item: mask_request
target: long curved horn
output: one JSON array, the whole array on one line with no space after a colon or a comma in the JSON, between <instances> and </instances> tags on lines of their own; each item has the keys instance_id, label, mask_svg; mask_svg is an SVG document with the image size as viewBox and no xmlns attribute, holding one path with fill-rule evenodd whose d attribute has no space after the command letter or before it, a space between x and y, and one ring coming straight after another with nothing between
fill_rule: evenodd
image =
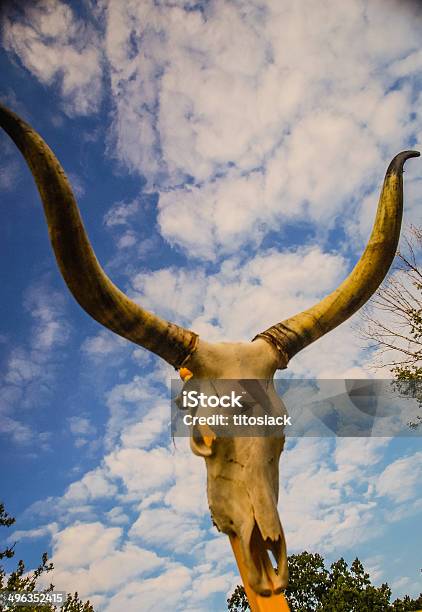
<instances>
[{"instance_id":1,"label":"long curved horn","mask_svg":"<svg viewBox=\"0 0 422 612\"><path fill-rule=\"evenodd\" d=\"M64 279L71 292L83 309L101 324L123 337L157 354L177 369L187 360L197 346L198 336L193 332L166 321L146 311L130 299L113 284L102 269L89 242L71 187L62 167L51 150L39 135L25 122L4 106L0 104L0 125L8 134L22 153L35 179L43 204L50 238L58 264Z\"/></svg>"},{"instance_id":2,"label":"long curved horn","mask_svg":"<svg viewBox=\"0 0 422 612\"><path fill-rule=\"evenodd\" d=\"M387 170L378 206L375 222L369 241L363 254L352 271L339 287L320 302L308 309L279 323L257 335L254 339L263 338L275 346L280 355L280 367L285 367L290 359L298 352L348 319L372 296L385 277L395 256L400 234L403 206L403 165L408 158L420 156L418 151L403 151L394 157Z\"/></svg>"}]
</instances>

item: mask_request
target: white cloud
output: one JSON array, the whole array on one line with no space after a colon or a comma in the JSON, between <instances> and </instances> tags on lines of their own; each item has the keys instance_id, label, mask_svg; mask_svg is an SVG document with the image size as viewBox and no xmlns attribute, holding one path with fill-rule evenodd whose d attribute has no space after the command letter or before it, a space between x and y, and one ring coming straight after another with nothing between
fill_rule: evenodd
<instances>
[{"instance_id":1,"label":"white cloud","mask_svg":"<svg viewBox=\"0 0 422 612\"><path fill-rule=\"evenodd\" d=\"M214 333L226 340L225 333L229 332L232 339L249 339L258 332L310 305L336 286L345 275L346 267L344 259L339 255L325 253L316 247L302 250L282 253L273 250L263 252L242 263L236 258L227 259L215 274L209 274L206 279L201 270L186 271L173 268L160 270L146 274L139 274L134 281L134 286L140 293L139 302L156 312L173 320L188 319L190 325L198 332L208 332L210 327L216 327Z\"/></svg>"},{"instance_id":2,"label":"white cloud","mask_svg":"<svg viewBox=\"0 0 422 612\"><path fill-rule=\"evenodd\" d=\"M396 502L407 502L415 496L417 488L421 481L422 473L422 452L418 452L411 456L398 459L386 467L379 477L376 484L377 494L389 497Z\"/></svg>"},{"instance_id":3,"label":"white cloud","mask_svg":"<svg viewBox=\"0 0 422 612\"><path fill-rule=\"evenodd\" d=\"M113 525L120 525L125 524L129 522L129 518L123 511L121 507L117 506L106 512L107 522Z\"/></svg>"},{"instance_id":4,"label":"white cloud","mask_svg":"<svg viewBox=\"0 0 422 612\"><path fill-rule=\"evenodd\" d=\"M124 447L142 448L146 448L151 446L163 432L166 426L169 433L170 421L170 407L169 402L155 405L151 409L140 422L129 426L122 432L121 440Z\"/></svg>"},{"instance_id":5,"label":"white cloud","mask_svg":"<svg viewBox=\"0 0 422 612\"><path fill-rule=\"evenodd\" d=\"M159 547L165 550L170 550L177 553L183 553L191 550L192 546L200 540L204 533L198 526L197 522L168 508L153 508L142 511L139 517L132 526L129 533L130 536L139 539L147 545Z\"/></svg>"},{"instance_id":6,"label":"white cloud","mask_svg":"<svg viewBox=\"0 0 422 612\"><path fill-rule=\"evenodd\" d=\"M18 444L27 444L31 442L34 437L34 433L31 428L8 416L2 416L2 420L0 428L0 432L1 434L10 436L13 441Z\"/></svg>"},{"instance_id":7,"label":"white cloud","mask_svg":"<svg viewBox=\"0 0 422 612\"><path fill-rule=\"evenodd\" d=\"M409 577L402 577L400 578L394 582L392 586L396 589L400 589L409 585L410 581Z\"/></svg>"},{"instance_id":8,"label":"white cloud","mask_svg":"<svg viewBox=\"0 0 422 612\"><path fill-rule=\"evenodd\" d=\"M282 454L280 467L281 485L279 507L281 519L286 531L289 550L293 552L312 549L324 553L343 551L354 547L359 542L365 541L380 534L385 525L379 518L388 510L381 509L376 498L373 485L374 477L378 470L377 464L382 458L382 452L389 440L377 439L337 439L333 453L333 442L326 439L301 438L293 447L290 441L286 452ZM333 456L336 463L332 465Z\"/></svg>"},{"instance_id":9,"label":"white cloud","mask_svg":"<svg viewBox=\"0 0 422 612\"><path fill-rule=\"evenodd\" d=\"M129 499L138 499L143 496L158 488L165 487L171 480L173 470L169 451L161 447L157 447L148 452L142 449L125 449L117 450L105 457L105 463L109 471L111 476L121 478L127 490Z\"/></svg>"},{"instance_id":10,"label":"white cloud","mask_svg":"<svg viewBox=\"0 0 422 612\"><path fill-rule=\"evenodd\" d=\"M95 594L113 591L124 586L130 580L146 575L158 569L164 565L164 560L160 558L154 553L129 543L120 545L122 530L117 527L105 527L100 523L77 523L55 534L53 538L53 552L52 561L55 567L54 574L55 584L60 584L62 588L72 592L76 590L84 597L90 597Z\"/></svg>"},{"instance_id":11,"label":"white cloud","mask_svg":"<svg viewBox=\"0 0 422 612\"><path fill-rule=\"evenodd\" d=\"M412 500L404 502L394 508L390 508L385 517L385 521L390 524L393 523L397 523L406 519L414 516L421 513L422 507L422 500L418 499L412 499Z\"/></svg>"},{"instance_id":12,"label":"white cloud","mask_svg":"<svg viewBox=\"0 0 422 612\"><path fill-rule=\"evenodd\" d=\"M48 448L47 439L49 433L32 431L28 426L20 422L15 411L19 404L19 409L33 407L48 390L55 377L59 351L68 340L71 330L65 316L65 300L63 296L50 288L45 280L41 280L29 286L24 298L24 310L29 313L31 326L25 342L14 346L5 360L4 372L2 377L0 399L0 411L2 415L0 422L0 433L10 435L15 442L26 444L38 438L38 448L44 449Z\"/></svg>"},{"instance_id":13,"label":"white cloud","mask_svg":"<svg viewBox=\"0 0 422 612\"><path fill-rule=\"evenodd\" d=\"M107 14L106 52L111 68L111 89L117 103L113 129L118 159L163 187L159 204L159 222L162 235L194 256L213 260L246 244L256 247L267 232L279 229L285 218L328 224L345 223L353 206L369 189L379 188L378 169L388 163L388 158L421 130L412 112L418 110L411 78L420 74L418 47L420 15L412 15L412 7L400 11L398 4L372 1L367 8L357 1L344 7L333 1L323 7L317 4L282 7L272 2L250 4L248 10L216 0L200 10L186 10L178 3L167 4L126 2L124 6L115 0L109 0ZM397 86L397 76L408 79ZM392 37L387 45L386 32Z\"/></svg>"},{"instance_id":14,"label":"white cloud","mask_svg":"<svg viewBox=\"0 0 422 612\"><path fill-rule=\"evenodd\" d=\"M70 417L68 420L71 432L76 435L91 435L95 434L96 430L95 426L92 423L88 418L84 417Z\"/></svg>"},{"instance_id":15,"label":"white cloud","mask_svg":"<svg viewBox=\"0 0 422 612\"><path fill-rule=\"evenodd\" d=\"M238 584L241 579L232 572L226 572L223 574L217 574L205 566L205 570L195 577L192 592L185 595L189 597L189 601L187 610L196 611L206 610L207 608L204 604L210 596L216 593L228 593L231 595L233 584Z\"/></svg>"},{"instance_id":16,"label":"white cloud","mask_svg":"<svg viewBox=\"0 0 422 612\"><path fill-rule=\"evenodd\" d=\"M32 5L26 5L22 16L11 10L6 13L2 33L2 41L6 50L16 55L22 63L38 80L47 85L51 85L58 81L63 100L65 112L70 115L86 115L97 110L101 99L102 91L102 81L101 54L98 47L98 38L94 30L81 20L76 18L70 6L59 0L42 0Z\"/></svg>"},{"instance_id":17,"label":"white cloud","mask_svg":"<svg viewBox=\"0 0 422 612\"><path fill-rule=\"evenodd\" d=\"M210 532L210 536L199 549L202 555L203 562L211 566L215 564L220 571L227 573L227 567L233 565L233 554L229 540L225 534L218 534L214 529Z\"/></svg>"},{"instance_id":18,"label":"white cloud","mask_svg":"<svg viewBox=\"0 0 422 612\"><path fill-rule=\"evenodd\" d=\"M137 240L135 233L131 231L126 231L119 239L117 245L119 249L125 249L133 246L136 244Z\"/></svg>"},{"instance_id":19,"label":"white cloud","mask_svg":"<svg viewBox=\"0 0 422 612\"><path fill-rule=\"evenodd\" d=\"M23 540L32 540L57 533L58 529L58 524L54 522L37 528L25 530L15 530L7 539L8 542L19 542Z\"/></svg>"},{"instance_id":20,"label":"white cloud","mask_svg":"<svg viewBox=\"0 0 422 612\"><path fill-rule=\"evenodd\" d=\"M15 188L16 183L18 178L19 167L16 161L11 161L9 162L5 162L0 165L0 190L5 191L10 191Z\"/></svg>"},{"instance_id":21,"label":"white cloud","mask_svg":"<svg viewBox=\"0 0 422 612\"><path fill-rule=\"evenodd\" d=\"M123 349L128 346L128 342L124 339L108 330L102 329L94 336L89 337L84 340L80 349L90 357L98 360L102 359L106 356L114 355L118 351Z\"/></svg>"},{"instance_id":22,"label":"white cloud","mask_svg":"<svg viewBox=\"0 0 422 612\"><path fill-rule=\"evenodd\" d=\"M362 467L369 468L375 465L382 459L383 453L390 442L390 438L380 438L340 438L337 442L334 458L339 470L342 472L345 481L356 478L356 474Z\"/></svg>"},{"instance_id":23,"label":"white cloud","mask_svg":"<svg viewBox=\"0 0 422 612\"><path fill-rule=\"evenodd\" d=\"M170 609L181 612L185 609L186 601L185 592L192 584L191 574L188 568L178 564L174 565L162 573L158 577L148 578L141 581L134 581L126 583L124 587L115 595L110 600L105 608L105 612L119 612L123 609L127 612L139 612L139 603L142 602L143 611L148 612L164 612Z\"/></svg>"},{"instance_id":24,"label":"white cloud","mask_svg":"<svg viewBox=\"0 0 422 612\"><path fill-rule=\"evenodd\" d=\"M370 576L371 581L375 583L375 584L379 584L381 579L383 578L384 572L383 566L384 560L381 555L376 555L367 559L363 559L362 562L365 568L365 570Z\"/></svg>"},{"instance_id":25,"label":"white cloud","mask_svg":"<svg viewBox=\"0 0 422 612\"><path fill-rule=\"evenodd\" d=\"M135 294L137 301L152 311L178 323L186 324L208 340L249 340L260 331L311 306L337 287L347 275L347 263L340 254L326 253L316 246L310 248L281 252L272 249L262 252L249 259L242 261L237 257L227 258L215 272L205 275L200 267L187 271L173 268L137 275L134 284L139 293ZM368 376L367 364L372 356L363 352L364 342L358 337L351 323L346 323L295 357L288 368L294 375L333 378L345 377L360 378ZM321 351L325 356L324 360L320 359Z\"/></svg>"},{"instance_id":26,"label":"white cloud","mask_svg":"<svg viewBox=\"0 0 422 612\"><path fill-rule=\"evenodd\" d=\"M132 352L132 358L136 363L142 367L146 366L151 360L151 355L147 350L140 348L136 349Z\"/></svg>"},{"instance_id":27,"label":"white cloud","mask_svg":"<svg viewBox=\"0 0 422 612\"><path fill-rule=\"evenodd\" d=\"M65 303L65 299L63 295L56 291L50 290L44 281L30 287L27 292L24 302L24 307L30 314L34 322L32 334L32 348L40 353L49 351L66 343L68 339L70 331L69 325L64 318Z\"/></svg>"},{"instance_id":28,"label":"white cloud","mask_svg":"<svg viewBox=\"0 0 422 612\"><path fill-rule=\"evenodd\" d=\"M206 495L206 472L203 460L197 457L193 457L189 445L189 440L186 438L178 438L176 441L176 448L174 458L174 481L170 487L165 490L165 503L167 504L177 512L186 515L206 516L208 512L208 507Z\"/></svg>"},{"instance_id":29,"label":"white cloud","mask_svg":"<svg viewBox=\"0 0 422 612\"><path fill-rule=\"evenodd\" d=\"M129 202L119 202L113 205L108 211L104 217L104 223L106 227L127 226L130 224L131 218L139 212L141 202L136 199Z\"/></svg>"},{"instance_id":30,"label":"white cloud","mask_svg":"<svg viewBox=\"0 0 422 612\"><path fill-rule=\"evenodd\" d=\"M110 413L107 425L106 439L105 440L107 448L115 448L116 442L124 430L126 434L136 437L136 426L145 416L150 409L160 401L167 401L160 394L157 389L156 384L166 379L167 373L161 376L161 363L157 368L145 376L135 376L129 383L118 384L113 387L106 397L106 403L109 409ZM146 427L153 426L154 417L151 415L150 420ZM128 429L133 426L135 427L130 434ZM156 370L160 371L160 375L157 379Z\"/></svg>"},{"instance_id":31,"label":"white cloud","mask_svg":"<svg viewBox=\"0 0 422 612\"><path fill-rule=\"evenodd\" d=\"M189 272L182 269L171 268L158 270L150 273L141 273L135 276L132 283L136 292L133 296L144 308L155 309L159 303L162 316L170 318L174 317L191 320L202 307L201 303L206 285L205 275L202 271L194 272Z\"/></svg>"},{"instance_id":32,"label":"white cloud","mask_svg":"<svg viewBox=\"0 0 422 612\"><path fill-rule=\"evenodd\" d=\"M92 523L77 523L63 530L56 533L53 538L53 557L59 566L64 566L68 568L82 568L87 567L94 561L107 556L115 550L118 545L121 538L122 532L121 528L116 527L106 528L99 522Z\"/></svg>"},{"instance_id":33,"label":"white cloud","mask_svg":"<svg viewBox=\"0 0 422 612\"><path fill-rule=\"evenodd\" d=\"M90 501L100 498L107 498L112 497L117 493L117 488L106 476L102 468L97 468L88 472L78 481L71 484L62 499L67 503L75 504L83 502Z\"/></svg>"}]
</instances>

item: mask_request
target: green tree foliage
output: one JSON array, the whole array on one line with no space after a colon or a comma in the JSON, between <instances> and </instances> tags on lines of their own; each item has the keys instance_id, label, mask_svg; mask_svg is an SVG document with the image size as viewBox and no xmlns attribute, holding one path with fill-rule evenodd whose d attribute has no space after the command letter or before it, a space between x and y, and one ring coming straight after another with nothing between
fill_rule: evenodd
<instances>
[{"instance_id":1,"label":"green tree foliage","mask_svg":"<svg viewBox=\"0 0 422 612\"><path fill-rule=\"evenodd\" d=\"M365 572L362 564L359 559L355 559L350 568L342 558L332 564L327 591L323 594L320 604L314 610L329 612L337 612L362 611L383 612L389 609L391 591L387 584L383 584L379 587L372 586L370 581L369 574Z\"/></svg>"},{"instance_id":2,"label":"green tree foliage","mask_svg":"<svg viewBox=\"0 0 422 612\"><path fill-rule=\"evenodd\" d=\"M250 610L250 608L246 595L244 588L240 585L237 585L234 591L231 596L227 601L228 605L228 610L235 612L245 612Z\"/></svg>"},{"instance_id":3,"label":"green tree foliage","mask_svg":"<svg viewBox=\"0 0 422 612\"><path fill-rule=\"evenodd\" d=\"M49 573L54 569L53 564L48 562L48 557L46 552L42 556L41 562L36 569L28 573L23 560L19 560L16 569L8 574L3 566L0 563L0 592L3 590L12 592L23 591L30 593L36 591L44 593L51 593L54 589L54 585L50 583L47 588L40 588L37 584L38 580L41 576ZM61 612L95 612L93 607L88 600L85 603L80 600L78 593L71 594L69 593L65 602L61 608ZM56 612L57 608L49 604L45 605L27 605L24 607L12 604L5 607L0 606L0 610L6 612L23 612ZM4 504L0 503L0 527L10 527L15 523L15 519L8 514L5 509ZM15 545L0 550L0 561L5 558L10 559L14 557L15 553Z\"/></svg>"},{"instance_id":4,"label":"green tree foliage","mask_svg":"<svg viewBox=\"0 0 422 612\"><path fill-rule=\"evenodd\" d=\"M306 552L288 557L289 571L289 585L285 593L291 612L408 612L422 609L422 595L416 600L406 596L391 603L391 590L387 583L377 587L372 585L369 575L358 558L349 566L342 558L332 564L327 570L322 556ZM227 601L229 612L244 612L250 610L246 595L242 586L238 586Z\"/></svg>"},{"instance_id":5,"label":"green tree foliage","mask_svg":"<svg viewBox=\"0 0 422 612\"><path fill-rule=\"evenodd\" d=\"M289 604L299 611L306 610L312 612L318 609L317 607L328 587L329 581L329 573L325 567L323 558L318 554L312 554L305 551L303 553L289 556L288 560L289 566L289 588L286 594Z\"/></svg>"}]
</instances>

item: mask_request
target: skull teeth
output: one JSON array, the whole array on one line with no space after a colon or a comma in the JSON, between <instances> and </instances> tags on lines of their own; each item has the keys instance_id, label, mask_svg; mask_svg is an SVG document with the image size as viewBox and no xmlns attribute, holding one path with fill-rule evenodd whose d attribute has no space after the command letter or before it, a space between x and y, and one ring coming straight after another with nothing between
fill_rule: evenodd
<instances>
[{"instance_id":1,"label":"skull teeth","mask_svg":"<svg viewBox=\"0 0 422 612\"><path fill-rule=\"evenodd\" d=\"M249 581L251 586L256 592L265 597L269 597L273 594L279 594L287 585L287 560L283 534L281 532L276 540L268 538L264 541L256 521L252 531L247 553L248 557L247 564L249 571ZM278 567L275 569L268 551L271 551Z\"/></svg>"}]
</instances>

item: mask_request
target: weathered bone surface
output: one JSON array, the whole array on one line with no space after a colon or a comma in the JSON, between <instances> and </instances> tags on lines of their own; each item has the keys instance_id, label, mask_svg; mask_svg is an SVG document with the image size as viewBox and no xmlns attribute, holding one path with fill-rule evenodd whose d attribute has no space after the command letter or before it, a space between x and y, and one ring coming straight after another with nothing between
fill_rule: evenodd
<instances>
[{"instance_id":1,"label":"weathered bone surface","mask_svg":"<svg viewBox=\"0 0 422 612\"><path fill-rule=\"evenodd\" d=\"M0 104L0 124L20 149L36 181L44 207L51 241L63 278L77 301L94 318L109 329L159 355L176 368L186 365L197 379L259 379L268 381L267 392L275 397L272 381L276 369L287 367L288 360L302 349L349 318L370 298L384 278L394 257L400 234L403 196L402 181L403 164L409 158L420 154L414 151L405 151L395 157L388 168L381 194L373 231L364 253L346 280L333 292L316 305L258 334L251 343L224 343L212 344L198 338L195 333L163 320L134 303L111 282L99 265L85 232L71 187L57 159L39 135L15 114ZM239 536L250 584L257 593L268 595L285 587L287 583L287 570L285 541L277 509L279 475L278 466L284 440L282 436L275 438L216 438L212 431L198 428L193 432L191 444L193 451L205 458L208 477L208 499L214 522L222 532ZM267 550L271 550L278 563L278 575L273 571ZM280 398L272 397L272 401L277 402L283 410Z\"/></svg>"},{"instance_id":2,"label":"weathered bone surface","mask_svg":"<svg viewBox=\"0 0 422 612\"><path fill-rule=\"evenodd\" d=\"M258 593L265 596L280 592L287 587L288 575L286 545L277 507L279 484L279 460L284 444L284 434L281 428L277 436L241 437L216 437L208 426L195 425L192 429L191 448L194 453L205 458L207 470L207 491L210 510L213 522L221 532L238 537L250 585ZM258 382L259 390L265 394L265 412L272 416L287 414L284 404L275 391L272 376ZM231 363L227 365L227 371L232 375L236 372L246 378L258 379L262 372L261 359L256 363L255 376L252 376L254 361L252 357L247 368L233 368ZM221 345L221 351L237 349L242 354L241 345L228 345ZM267 551L272 551L277 567L276 573ZM268 352L264 342L259 348L260 339L254 349L261 348L264 353ZM215 383L221 381L213 381L213 390L218 392ZM274 354L273 368L277 362ZM199 383L199 389L208 391L204 388ZM243 382L246 389L248 381ZM253 395L259 400L258 393ZM232 388L238 388L235 382Z\"/></svg>"}]
</instances>

